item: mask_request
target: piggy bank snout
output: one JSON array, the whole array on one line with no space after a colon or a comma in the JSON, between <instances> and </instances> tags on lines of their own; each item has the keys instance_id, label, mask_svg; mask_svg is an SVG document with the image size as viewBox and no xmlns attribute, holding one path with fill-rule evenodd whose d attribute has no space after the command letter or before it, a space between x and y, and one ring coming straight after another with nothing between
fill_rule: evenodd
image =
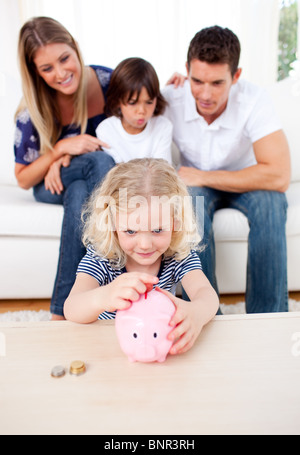
<instances>
[{"instance_id":1,"label":"piggy bank snout","mask_svg":"<svg viewBox=\"0 0 300 455\"><path fill-rule=\"evenodd\" d=\"M156 360L157 356L157 352L154 346L145 344L140 344L142 345L137 346L136 351L136 359L139 360L147 362L150 362Z\"/></svg>"},{"instance_id":2,"label":"piggy bank snout","mask_svg":"<svg viewBox=\"0 0 300 455\"><path fill-rule=\"evenodd\" d=\"M164 318L157 321L157 328L152 326L149 331L145 326L139 341L136 346L135 353L135 360L145 362L152 362L156 360L160 362L164 361L167 355L172 344L172 342L167 339L168 332L171 330L167 328L168 319ZM165 325L165 330L161 326L162 321Z\"/></svg>"},{"instance_id":3,"label":"piggy bank snout","mask_svg":"<svg viewBox=\"0 0 300 455\"><path fill-rule=\"evenodd\" d=\"M123 350L128 356L130 361L151 362L156 361L163 361L168 353L172 344L173 343L166 338L171 328L168 325L169 317L161 317L153 321L148 321L148 323L138 318L124 318L122 326L118 331L118 336L120 344Z\"/></svg>"}]
</instances>

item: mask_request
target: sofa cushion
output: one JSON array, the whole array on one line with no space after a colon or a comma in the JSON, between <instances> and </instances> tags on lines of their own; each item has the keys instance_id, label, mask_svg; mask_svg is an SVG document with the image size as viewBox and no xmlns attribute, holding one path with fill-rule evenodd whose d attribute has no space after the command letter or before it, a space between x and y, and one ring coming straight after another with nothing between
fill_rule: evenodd
<instances>
[{"instance_id":1,"label":"sofa cushion","mask_svg":"<svg viewBox=\"0 0 300 455\"><path fill-rule=\"evenodd\" d=\"M249 232L249 226L248 221L244 214L235 209L228 208L219 210L215 214L213 224L214 233L216 242L226 242L234 240L240 242L247 241Z\"/></svg>"},{"instance_id":2,"label":"sofa cushion","mask_svg":"<svg viewBox=\"0 0 300 455\"><path fill-rule=\"evenodd\" d=\"M291 184L287 192L287 198L289 207L288 212L286 232L288 237L296 236L300 237L300 182L296 182Z\"/></svg>"},{"instance_id":3,"label":"sofa cushion","mask_svg":"<svg viewBox=\"0 0 300 455\"><path fill-rule=\"evenodd\" d=\"M216 242L220 242L247 241L248 237L249 229L247 218L240 212L234 209L222 209L215 213L213 225ZM287 192L288 207L288 214L286 228L287 237L296 236L300 236L300 182L293 182Z\"/></svg>"},{"instance_id":4,"label":"sofa cushion","mask_svg":"<svg viewBox=\"0 0 300 455\"><path fill-rule=\"evenodd\" d=\"M1 127L1 151L0 182L0 184L16 184L16 180L14 174L14 133L15 129L14 116L22 95L20 82L5 74L6 73L1 73L0 111Z\"/></svg>"},{"instance_id":5,"label":"sofa cushion","mask_svg":"<svg viewBox=\"0 0 300 455\"><path fill-rule=\"evenodd\" d=\"M31 190L27 191L13 185L0 185L0 211L1 215L0 230L0 236L5 236L42 237L60 238L62 220L63 218L63 207L58 205L39 203L35 201Z\"/></svg>"},{"instance_id":6,"label":"sofa cushion","mask_svg":"<svg viewBox=\"0 0 300 455\"><path fill-rule=\"evenodd\" d=\"M300 108L300 92L299 88L300 82L291 78L287 78L279 82L268 88L268 91L273 100L275 108L281 120L283 128L288 140L291 155L292 171L292 182L300 181L300 130L299 126Z\"/></svg>"},{"instance_id":7,"label":"sofa cushion","mask_svg":"<svg viewBox=\"0 0 300 455\"><path fill-rule=\"evenodd\" d=\"M55 237L59 239L63 214L63 207L56 205L39 203L34 200L32 192L23 190L13 185L0 185L0 208L1 212L0 235L5 236ZM247 241L249 230L248 222L245 216L239 211L232 209L223 209L216 212L214 219L214 225L215 238L217 242L225 241ZM300 236L300 182L291 184L287 192L287 196L289 207L287 225L287 236Z\"/></svg>"}]
</instances>

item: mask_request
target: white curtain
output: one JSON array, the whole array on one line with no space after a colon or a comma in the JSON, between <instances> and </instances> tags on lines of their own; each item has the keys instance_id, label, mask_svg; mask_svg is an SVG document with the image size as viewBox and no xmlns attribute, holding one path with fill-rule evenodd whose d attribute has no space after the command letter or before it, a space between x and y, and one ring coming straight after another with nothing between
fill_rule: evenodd
<instances>
[{"instance_id":1,"label":"white curtain","mask_svg":"<svg viewBox=\"0 0 300 455\"><path fill-rule=\"evenodd\" d=\"M298 42L297 40L298 45L297 58L299 62L300 59L300 0L298 0Z\"/></svg>"},{"instance_id":2,"label":"white curtain","mask_svg":"<svg viewBox=\"0 0 300 455\"><path fill-rule=\"evenodd\" d=\"M21 25L32 16L43 15L51 16L63 23L78 41L83 52L86 64L100 64L114 68L125 57L138 56L149 60L154 65L163 86L174 71L185 72L186 55L189 43L196 32L205 27L217 24L232 29L240 39L242 47L241 63L244 78L264 86L275 82L277 78L277 47L279 16L278 0L125 0L0 0L0 38L2 43L0 53L0 73L16 74L16 47L18 31Z\"/></svg>"},{"instance_id":3,"label":"white curtain","mask_svg":"<svg viewBox=\"0 0 300 455\"><path fill-rule=\"evenodd\" d=\"M0 96L5 94L5 89L7 82L7 78L10 77L18 79L17 54L17 48L18 36L21 20L19 12L18 0L0 0L0 74Z\"/></svg>"}]
</instances>

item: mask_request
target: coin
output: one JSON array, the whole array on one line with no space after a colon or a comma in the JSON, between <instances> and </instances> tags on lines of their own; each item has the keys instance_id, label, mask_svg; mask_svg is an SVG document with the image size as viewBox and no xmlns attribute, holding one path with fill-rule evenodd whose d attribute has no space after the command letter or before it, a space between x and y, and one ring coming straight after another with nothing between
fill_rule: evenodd
<instances>
[{"instance_id":1,"label":"coin","mask_svg":"<svg viewBox=\"0 0 300 455\"><path fill-rule=\"evenodd\" d=\"M78 375L82 374L86 371L86 367L84 362L82 361L74 361L71 363L70 370L70 374L74 375Z\"/></svg>"},{"instance_id":2,"label":"coin","mask_svg":"<svg viewBox=\"0 0 300 455\"><path fill-rule=\"evenodd\" d=\"M52 369L51 374L51 376L56 378L61 377L65 375L65 368L61 366L56 366Z\"/></svg>"}]
</instances>

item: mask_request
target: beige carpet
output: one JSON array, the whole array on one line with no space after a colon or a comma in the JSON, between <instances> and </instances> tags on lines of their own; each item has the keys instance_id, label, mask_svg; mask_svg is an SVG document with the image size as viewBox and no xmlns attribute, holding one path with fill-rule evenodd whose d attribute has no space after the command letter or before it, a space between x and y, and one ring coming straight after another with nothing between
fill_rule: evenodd
<instances>
[{"instance_id":1,"label":"beige carpet","mask_svg":"<svg viewBox=\"0 0 300 455\"><path fill-rule=\"evenodd\" d=\"M31 322L46 321L50 321L50 313L41 309L40 311L23 311L9 312L0 314L0 322L21 322L25 321ZM230 305L226 305L221 303L221 310L223 314L245 314L245 302L240 302L235 304ZM290 299L289 302L289 311L300 311L300 302Z\"/></svg>"}]
</instances>

